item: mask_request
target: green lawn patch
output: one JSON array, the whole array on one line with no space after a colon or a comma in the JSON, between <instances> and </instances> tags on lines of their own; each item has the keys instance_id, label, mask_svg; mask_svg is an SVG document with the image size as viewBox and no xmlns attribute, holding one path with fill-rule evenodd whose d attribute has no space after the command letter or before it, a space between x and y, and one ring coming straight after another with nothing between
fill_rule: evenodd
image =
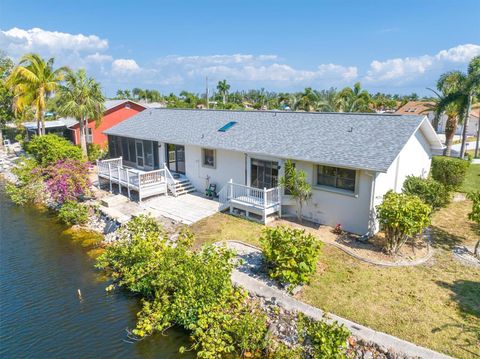
<instances>
[{"instance_id":1,"label":"green lawn patch","mask_svg":"<svg viewBox=\"0 0 480 359\"><path fill-rule=\"evenodd\" d=\"M466 219L471 207L471 201L454 202L435 214L433 220L434 258L424 265L413 267L385 268L370 265L353 258L335 247L326 245L322 248L316 274L302 292L300 299L322 309L336 314L370 327L449 355L461 358L478 358L480 338L480 269L466 266L455 260L451 252L454 245L463 244L471 246L478 237L478 227ZM198 245L219 240L238 240L257 245L263 226L256 223L222 214L218 214L195 224L192 228L197 237Z\"/></svg>"},{"instance_id":2,"label":"green lawn patch","mask_svg":"<svg viewBox=\"0 0 480 359\"><path fill-rule=\"evenodd\" d=\"M471 164L468 169L466 175L466 177L462 186L460 190L462 192L469 192L477 190L480 190L480 164Z\"/></svg>"}]
</instances>

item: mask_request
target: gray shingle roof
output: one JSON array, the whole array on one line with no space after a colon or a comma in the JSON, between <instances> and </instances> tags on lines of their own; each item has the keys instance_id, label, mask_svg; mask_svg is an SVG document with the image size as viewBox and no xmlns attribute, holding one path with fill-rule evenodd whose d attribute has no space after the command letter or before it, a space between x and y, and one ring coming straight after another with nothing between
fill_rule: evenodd
<instances>
[{"instance_id":1,"label":"gray shingle roof","mask_svg":"<svg viewBox=\"0 0 480 359\"><path fill-rule=\"evenodd\" d=\"M425 116L332 113L279 112L267 111L231 111L209 110L153 109L147 109L107 130L103 133L114 135L171 143L231 150L255 154L261 154L325 164L385 172L409 139L423 122ZM230 120L238 123L225 133L217 131Z\"/></svg>"}]
</instances>

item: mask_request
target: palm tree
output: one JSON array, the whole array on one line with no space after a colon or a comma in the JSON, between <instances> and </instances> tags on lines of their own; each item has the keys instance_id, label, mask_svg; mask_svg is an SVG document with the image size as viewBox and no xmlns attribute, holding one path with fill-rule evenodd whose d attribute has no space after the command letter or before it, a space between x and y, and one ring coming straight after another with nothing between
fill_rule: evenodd
<instances>
[{"instance_id":1,"label":"palm tree","mask_svg":"<svg viewBox=\"0 0 480 359\"><path fill-rule=\"evenodd\" d=\"M27 107L32 107L35 112L35 117L37 121L37 131L39 135L45 135L45 130L44 113L47 99L56 91L68 68L66 67L61 67L55 70L53 69L54 59L50 58L47 62L37 54L30 53L25 55L20 59L19 63L13 70L7 80L7 85L12 89L14 96L14 102L15 110L21 112Z\"/></svg>"},{"instance_id":2,"label":"palm tree","mask_svg":"<svg viewBox=\"0 0 480 359\"><path fill-rule=\"evenodd\" d=\"M462 142L460 152L460 158L464 159L468 124L469 117L472 103L480 94L480 56L476 56L470 61L467 73L463 78L457 89L451 92L439 100L436 107L435 115L437 119L449 106L454 105L458 107L459 114L459 118L464 120L463 121Z\"/></svg>"},{"instance_id":3,"label":"palm tree","mask_svg":"<svg viewBox=\"0 0 480 359\"><path fill-rule=\"evenodd\" d=\"M438 127L438 122L440 114L437 109L437 108L444 98L454 92L459 90L466 79L464 74L459 71L453 71L442 74L437 82L437 88L440 93L430 89L433 92L439 97L432 106L430 104L424 112L433 110L436 115L434 119L434 127ZM451 103L441 109L447 118L445 126L446 147L443 154L450 157L453 140L458 124L463 120L460 116L461 110L458 103Z\"/></svg>"},{"instance_id":4,"label":"palm tree","mask_svg":"<svg viewBox=\"0 0 480 359\"><path fill-rule=\"evenodd\" d=\"M319 93L311 88L305 88L304 92L302 92L299 96L298 100L295 105L295 110L301 110L309 112L310 111L315 111L317 108L321 100Z\"/></svg>"},{"instance_id":5,"label":"palm tree","mask_svg":"<svg viewBox=\"0 0 480 359\"><path fill-rule=\"evenodd\" d=\"M140 100L140 95L142 91L140 88L133 88L132 90L133 98L137 100Z\"/></svg>"},{"instance_id":6,"label":"palm tree","mask_svg":"<svg viewBox=\"0 0 480 359\"><path fill-rule=\"evenodd\" d=\"M125 99L125 94L123 90L119 89L118 89L116 93L116 98L119 99Z\"/></svg>"},{"instance_id":7,"label":"palm tree","mask_svg":"<svg viewBox=\"0 0 480 359\"><path fill-rule=\"evenodd\" d=\"M65 80L65 85L61 86L59 91L60 103L59 111L62 116L68 116L73 117L78 120L80 131L80 143L82 151L85 157L87 156L86 129L89 120L95 120L97 126L99 125L103 115L104 109L104 98L101 89L100 84L96 82L93 78L87 76L85 70L81 69L76 72L68 71Z\"/></svg>"},{"instance_id":8,"label":"palm tree","mask_svg":"<svg viewBox=\"0 0 480 359\"><path fill-rule=\"evenodd\" d=\"M369 106L371 102L371 97L367 90L361 90L361 84L358 82L354 84L353 89L349 87L344 88L343 90L339 92L338 97L340 104L340 108L342 112L372 112Z\"/></svg>"},{"instance_id":9,"label":"palm tree","mask_svg":"<svg viewBox=\"0 0 480 359\"><path fill-rule=\"evenodd\" d=\"M225 79L223 80L218 82L217 87L217 89L221 95L223 99L223 103L225 106L226 102L226 97L230 88L230 86Z\"/></svg>"}]
</instances>

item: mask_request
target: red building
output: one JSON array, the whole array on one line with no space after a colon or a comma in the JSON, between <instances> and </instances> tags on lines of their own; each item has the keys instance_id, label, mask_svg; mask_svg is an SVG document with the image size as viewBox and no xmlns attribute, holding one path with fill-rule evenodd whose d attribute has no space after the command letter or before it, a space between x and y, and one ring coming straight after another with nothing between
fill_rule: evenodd
<instances>
[{"instance_id":1,"label":"red building","mask_svg":"<svg viewBox=\"0 0 480 359\"><path fill-rule=\"evenodd\" d=\"M117 124L146 109L146 107L129 100L107 100L105 103L105 110L104 115L98 127L96 127L95 121L89 121L86 131L86 135L87 143L92 143L97 144L104 148L108 145L108 137L101 132ZM72 131L71 135L71 139L74 144L79 145L80 143L80 133L79 124L77 123L68 127Z\"/></svg>"}]
</instances>

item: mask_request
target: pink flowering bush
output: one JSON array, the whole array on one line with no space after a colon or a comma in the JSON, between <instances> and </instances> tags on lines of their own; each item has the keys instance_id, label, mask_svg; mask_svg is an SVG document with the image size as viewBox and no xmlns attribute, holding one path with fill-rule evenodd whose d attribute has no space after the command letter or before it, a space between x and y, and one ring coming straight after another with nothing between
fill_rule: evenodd
<instances>
[{"instance_id":1,"label":"pink flowering bush","mask_svg":"<svg viewBox=\"0 0 480 359\"><path fill-rule=\"evenodd\" d=\"M44 168L38 168L37 170L42 172L46 188L54 202L60 205L67 201L77 200L82 197L91 195L91 182L89 179L89 172L92 166L89 162L84 162L74 159L67 159L61 160Z\"/></svg>"}]
</instances>

